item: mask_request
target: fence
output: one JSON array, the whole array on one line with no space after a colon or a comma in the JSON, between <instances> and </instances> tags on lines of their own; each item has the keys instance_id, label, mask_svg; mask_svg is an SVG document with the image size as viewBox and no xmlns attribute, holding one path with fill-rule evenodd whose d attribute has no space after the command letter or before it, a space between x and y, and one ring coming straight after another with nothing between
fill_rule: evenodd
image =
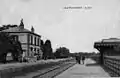
<instances>
[{"instance_id":1,"label":"fence","mask_svg":"<svg viewBox=\"0 0 120 78\"><path fill-rule=\"evenodd\" d=\"M118 56L104 56L104 66L109 69L111 69L108 71L111 71L111 74L116 77L120 76L120 57Z\"/></svg>"}]
</instances>

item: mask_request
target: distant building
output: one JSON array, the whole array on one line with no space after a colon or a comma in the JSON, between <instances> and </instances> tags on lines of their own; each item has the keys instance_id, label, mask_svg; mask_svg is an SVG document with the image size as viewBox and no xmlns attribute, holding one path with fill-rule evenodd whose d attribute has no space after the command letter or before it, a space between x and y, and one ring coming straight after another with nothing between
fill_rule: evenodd
<instances>
[{"instance_id":1,"label":"distant building","mask_svg":"<svg viewBox=\"0 0 120 78\"><path fill-rule=\"evenodd\" d=\"M8 28L10 29L3 30L3 32L7 32L16 39L20 41L21 43L22 48L23 52L23 56L31 57L35 55L33 54L39 54L41 57L42 59L42 54L44 53L42 53L40 45L41 45L41 36L34 32L36 31L34 29L32 25L31 30L31 31L27 29L24 28L24 25L23 20L22 18L20 25L16 27Z\"/></svg>"}]
</instances>

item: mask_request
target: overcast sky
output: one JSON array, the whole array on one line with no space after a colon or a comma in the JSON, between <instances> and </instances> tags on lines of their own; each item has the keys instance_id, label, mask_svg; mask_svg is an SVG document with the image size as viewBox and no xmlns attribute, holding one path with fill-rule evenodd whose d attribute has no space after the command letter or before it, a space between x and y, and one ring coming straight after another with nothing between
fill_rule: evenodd
<instances>
[{"instance_id":1,"label":"overcast sky","mask_svg":"<svg viewBox=\"0 0 120 78\"><path fill-rule=\"evenodd\" d=\"M0 0L0 25L7 24L19 24L20 22L20 20L22 17L25 24L25 28L30 29L32 25L34 26L35 30L35 32L41 35L43 40L48 39L50 39L51 40L53 49L54 49L60 46L65 46L71 50L71 52L87 51L91 52L96 50L93 47L94 41L96 41L100 40L104 38L115 37L120 38L120 0ZM64 7L70 7L68 6L75 7L81 7L83 8L75 9L77 8L71 9L64 9ZM88 6L92 7L90 9L86 9L83 7Z\"/></svg>"}]
</instances>

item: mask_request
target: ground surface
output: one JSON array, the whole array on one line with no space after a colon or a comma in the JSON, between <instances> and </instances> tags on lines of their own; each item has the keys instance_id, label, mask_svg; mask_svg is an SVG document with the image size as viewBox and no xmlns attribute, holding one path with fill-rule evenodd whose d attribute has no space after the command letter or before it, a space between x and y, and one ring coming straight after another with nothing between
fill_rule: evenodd
<instances>
[{"instance_id":1,"label":"ground surface","mask_svg":"<svg viewBox=\"0 0 120 78\"><path fill-rule=\"evenodd\" d=\"M96 78L99 77L97 78L102 77L106 77L104 78L109 77L110 77L107 72L103 71L105 70L101 68L100 65L96 64L96 62L91 59L86 59L84 66L83 64L77 64L65 71L59 75L54 78L88 78L86 77L91 78Z\"/></svg>"},{"instance_id":2,"label":"ground surface","mask_svg":"<svg viewBox=\"0 0 120 78\"><path fill-rule=\"evenodd\" d=\"M14 78L52 78L61 72L62 72L75 64L76 64L75 61L67 61L69 62L64 62L57 65L57 64L50 66L52 65L47 66L47 64L45 69L45 67L42 69L34 71L35 72L30 72L25 74L23 73L24 74L14 76Z\"/></svg>"},{"instance_id":3,"label":"ground surface","mask_svg":"<svg viewBox=\"0 0 120 78\"><path fill-rule=\"evenodd\" d=\"M26 63L28 62L24 63L16 63L18 62L14 63L5 63L7 64L0 63L0 70L1 70L8 68L15 67L20 67L28 65L38 64L42 64L52 62L56 62L60 60L64 60L62 59L56 59L54 60L51 59L47 60L40 60L36 62L34 62Z\"/></svg>"}]
</instances>

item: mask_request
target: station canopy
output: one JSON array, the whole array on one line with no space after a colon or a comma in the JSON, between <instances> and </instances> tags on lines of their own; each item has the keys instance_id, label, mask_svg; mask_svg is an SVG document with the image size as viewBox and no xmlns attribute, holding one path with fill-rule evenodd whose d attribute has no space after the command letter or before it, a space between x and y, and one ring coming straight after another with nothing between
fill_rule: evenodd
<instances>
[{"instance_id":1,"label":"station canopy","mask_svg":"<svg viewBox=\"0 0 120 78\"><path fill-rule=\"evenodd\" d=\"M119 45L120 47L120 39L116 38L110 38L108 39L102 39L101 41L95 42L94 47L105 46L118 46Z\"/></svg>"}]
</instances>

